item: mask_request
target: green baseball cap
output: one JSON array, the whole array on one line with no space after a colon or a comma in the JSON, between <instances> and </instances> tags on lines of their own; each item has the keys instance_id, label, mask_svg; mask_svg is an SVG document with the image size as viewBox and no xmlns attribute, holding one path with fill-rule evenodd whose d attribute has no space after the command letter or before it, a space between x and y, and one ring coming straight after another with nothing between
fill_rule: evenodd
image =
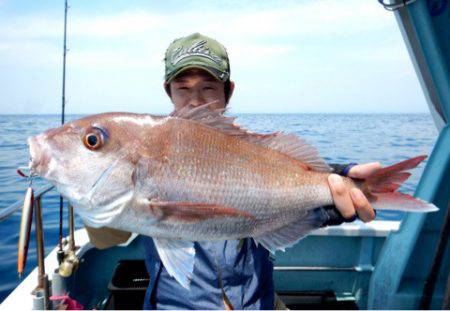
<instances>
[{"instance_id":1,"label":"green baseball cap","mask_svg":"<svg viewBox=\"0 0 450 311\"><path fill-rule=\"evenodd\" d=\"M170 44L165 54L165 81L169 83L179 74L184 71L191 68L200 68L208 72L218 80L225 83L230 77L230 67L227 52L224 46L215 40L199 33L195 33L188 36L177 39Z\"/></svg>"}]
</instances>

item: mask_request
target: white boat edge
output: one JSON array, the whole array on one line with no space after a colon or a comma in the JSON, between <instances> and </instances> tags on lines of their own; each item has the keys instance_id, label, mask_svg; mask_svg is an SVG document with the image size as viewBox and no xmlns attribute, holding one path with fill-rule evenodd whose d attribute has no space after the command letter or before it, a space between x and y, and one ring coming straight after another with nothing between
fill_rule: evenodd
<instances>
[{"instance_id":1,"label":"white boat edge","mask_svg":"<svg viewBox=\"0 0 450 311\"><path fill-rule=\"evenodd\" d=\"M368 223L364 223L360 221L356 221L352 223L347 223L337 226L322 228L314 231L309 235L314 236L335 236L358 237L387 237L389 233L399 231L401 221L376 221ZM36 288L38 272L37 266L9 295L0 306L0 310L29 310L33 309L33 298L32 291ZM88 250L94 247L89 241L87 233L85 229L79 229L75 231L75 238L76 244L81 247L76 254L80 257ZM58 266L57 259L57 254L58 248L56 247L45 257L45 270L49 278ZM128 241L120 246L126 247L137 235L133 234Z\"/></svg>"}]
</instances>

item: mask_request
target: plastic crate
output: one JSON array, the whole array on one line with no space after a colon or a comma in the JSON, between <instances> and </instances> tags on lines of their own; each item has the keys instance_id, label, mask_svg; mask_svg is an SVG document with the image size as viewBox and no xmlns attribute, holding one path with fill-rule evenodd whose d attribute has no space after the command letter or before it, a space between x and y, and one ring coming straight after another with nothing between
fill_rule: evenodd
<instances>
[{"instance_id":1,"label":"plastic crate","mask_svg":"<svg viewBox=\"0 0 450 311\"><path fill-rule=\"evenodd\" d=\"M149 275L147 271L143 260L122 260L118 262L112 278L108 286L108 288L111 294L111 302L110 307L114 309L133 309L138 310L142 309L146 291L149 283Z\"/></svg>"}]
</instances>

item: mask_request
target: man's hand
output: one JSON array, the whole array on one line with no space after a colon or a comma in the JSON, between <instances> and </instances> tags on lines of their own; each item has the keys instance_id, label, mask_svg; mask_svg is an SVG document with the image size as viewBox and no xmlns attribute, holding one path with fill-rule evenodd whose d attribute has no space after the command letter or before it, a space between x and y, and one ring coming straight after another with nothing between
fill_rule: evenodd
<instances>
[{"instance_id":1,"label":"man's hand","mask_svg":"<svg viewBox=\"0 0 450 311\"><path fill-rule=\"evenodd\" d=\"M329 185L333 196L334 204L343 217L349 219L353 217L357 214L360 219L364 222L368 222L375 219L375 212L368 200L362 192L362 191L356 188L353 188L349 190L345 187L342 177L336 174L331 174L328 178ZM372 163L357 165L351 168L347 176L353 178L364 179L369 177L381 168L381 164L377 161Z\"/></svg>"}]
</instances>

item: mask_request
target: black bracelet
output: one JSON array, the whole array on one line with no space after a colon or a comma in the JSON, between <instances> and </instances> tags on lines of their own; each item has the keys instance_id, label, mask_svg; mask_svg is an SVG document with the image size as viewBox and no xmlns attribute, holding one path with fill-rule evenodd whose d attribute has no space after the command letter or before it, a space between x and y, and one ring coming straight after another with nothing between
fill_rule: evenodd
<instances>
[{"instance_id":1,"label":"black bracelet","mask_svg":"<svg viewBox=\"0 0 450 311\"><path fill-rule=\"evenodd\" d=\"M330 226L336 226L341 224L355 221L359 217L355 214L353 217L349 218L344 218L336 208L334 205L328 205L330 206L325 206L321 208L319 208L323 214L323 218L327 220L322 224L323 227Z\"/></svg>"},{"instance_id":2,"label":"black bracelet","mask_svg":"<svg viewBox=\"0 0 450 311\"><path fill-rule=\"evenodd\" d=\"M348 176L348 174L351 169L352 168L357 165L359 164L356 163L351 163L349 164L343 169L342 173L344 176Z\"/></svg>"}]
</instances>

